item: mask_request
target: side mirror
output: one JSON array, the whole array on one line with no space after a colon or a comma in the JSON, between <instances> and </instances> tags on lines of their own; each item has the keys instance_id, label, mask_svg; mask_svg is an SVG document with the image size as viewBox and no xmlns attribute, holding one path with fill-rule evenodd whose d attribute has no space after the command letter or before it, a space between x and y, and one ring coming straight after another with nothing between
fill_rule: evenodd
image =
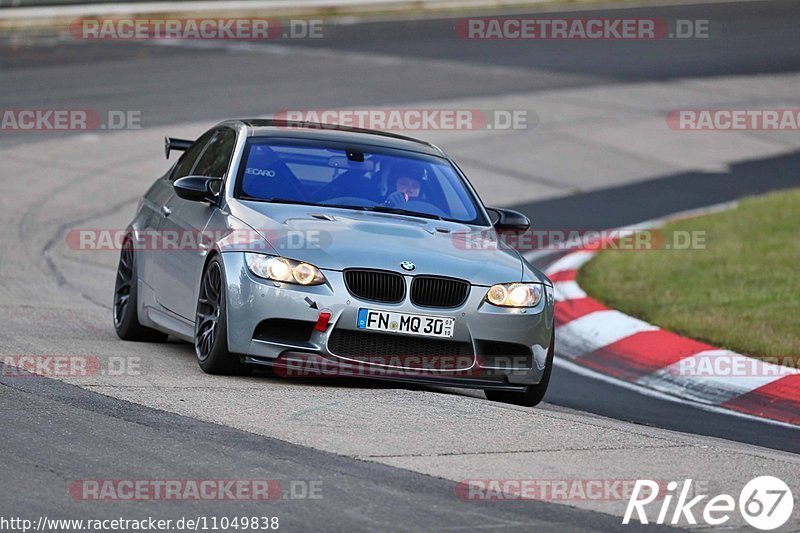
<instances>
[{"instance_id":1,"label":"side mirror","mask_svg":"<svg viewBox=\"0 0 800 533\"><path fill-rule=\"evenodd\" d=\"M223 179L219 178L200 176L187 176L178 179L173 183L173 187L177 196L184 199L194 201L213 201L219 193Z\"/></svg>"},{"instance_id":2,"label":"side mirror","mask_svg":"<svg viewBox=\"0 0 800 533\"><path fill-rule=\"evenodd\" d=\"M509 209L491 208L486 209L493 215L492 222L496 230L517 231L525 231L529 229L531 225L530 219L523 214L517 211Z\"/></svg>"}]
</instances>

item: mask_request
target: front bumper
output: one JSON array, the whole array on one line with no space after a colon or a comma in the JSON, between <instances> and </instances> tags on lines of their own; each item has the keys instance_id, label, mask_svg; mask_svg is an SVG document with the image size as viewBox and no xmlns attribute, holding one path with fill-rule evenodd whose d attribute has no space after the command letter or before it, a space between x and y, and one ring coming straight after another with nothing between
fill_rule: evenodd
<instances>
[{"instance_id":1,"label":"front bumper","mask_svg":"<svg viewBox=\"0 0 800 533\"><path fill-rule=\"evenodd\" d=\"M306 374L356 376L416 383L433 383L462 387L517 390L540 381L544 372L553 332L553 308L552 291L534 308L512 309L493 306L484 300L487 287L472 286L466 302L457 308L435 309L416 306L406 298L402 303L390 304L365 301L352 296L346 288L342 271L322 270L328 283L316 286L301 286L264 280L253 275L247 267L242 252L223 253L228 292L227 313L229 351L243 355L247 363L269 365L284 369L288 376L302 364L319 371ZM365 333L355 327L359 308L456 318L452 341L464 348L457 357L448 358L445 365L438 357L384 357L381 353L371 357L333 352L329 347L333 332L347 333L350 338L352 332ZM296 322L314 325L323 311L331 314L326 331L309 330L307 338L281 339L257 334L263 321L278 324ZM413 276L404 276L408 285Z\"/></svg>"}]
</instances>

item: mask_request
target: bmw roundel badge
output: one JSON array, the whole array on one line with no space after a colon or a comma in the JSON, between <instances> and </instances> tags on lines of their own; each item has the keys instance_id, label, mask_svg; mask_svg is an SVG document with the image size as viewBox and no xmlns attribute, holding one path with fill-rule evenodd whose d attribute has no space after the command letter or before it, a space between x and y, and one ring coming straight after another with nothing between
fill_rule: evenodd
<instances>
[{"instance_id":1,"label":"bmw roundel badge","mask_svg":"<svg viewBox=\"0 0 800 533\"><path fill-rule=\"evenodd\" d=\"M409 271L413 271L416 267L416 266L413 262L405 260L405 261L401 262L400 265L403 270Z\"/></svg>"}]
</instances>

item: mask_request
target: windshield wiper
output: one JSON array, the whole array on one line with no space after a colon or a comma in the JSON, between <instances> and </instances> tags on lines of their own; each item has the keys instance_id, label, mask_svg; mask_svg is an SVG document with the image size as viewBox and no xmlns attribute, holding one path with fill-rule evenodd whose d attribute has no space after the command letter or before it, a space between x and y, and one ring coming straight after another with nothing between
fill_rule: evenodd
<instances>
[{"instance_id":1,"label":"windshield wiper","mask_svg":"<svg viewBox=\"0 0 800 533\"><path fill-rule=\"evenodd\" d=\"M253 198L254 200L271 203L280 203L306 205L363 211L368 211L384 213L397 214L437 220L445 220L437 215L387 206L371 206L341 205L324 203L317 203L295 200L278 198L260 199Z\"/></svg>"},{"instance_id":2,"label":"windshield wiper","mask_svg":"<svg viewBox=\"0 0 800 533\"><path fill-rule=\"evenodd\" d=\"M320 203L319 206L324 207L333 208L346 209L363 211L369 209L369 207L364 206L348 205L344 205L324 203Z\"/></svg>"},{"instance_id":3,"label":"windshield wiper","mask_svg":"<svg viewBox=\"0 0 800 533\"><path fill-rule=\"evenodd\" d=\"M404 215L413 216L438 220L444 220L440 216L433 214L409 210L400 208L385 206L376 206L365 209L371 211Z\"/></svg>"},{"instance_id":4,"label":"windshield wiper","mask_svg":"<svg viewBox=\"0 0 800 533\"><path fill-rule=\"evenodd\" d=\"M293 204L300 205L304 205L319 206L320 204L314 202L310 202L301 200L290 199L280 198L258 198L246 195L241 195L240 199L269 203Z\"/></svg>"}]
</instances>

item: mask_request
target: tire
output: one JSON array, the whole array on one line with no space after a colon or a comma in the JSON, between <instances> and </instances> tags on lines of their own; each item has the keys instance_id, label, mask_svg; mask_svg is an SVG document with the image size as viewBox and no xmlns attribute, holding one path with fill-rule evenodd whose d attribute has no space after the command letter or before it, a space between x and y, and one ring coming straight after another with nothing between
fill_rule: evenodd
<instances>
[{"instance_id":1,"label":"tire","mask_svg":"<svg viewBox=\"0 0 800 533\"><path fill-rule=\"evenodd\" d=\"M168 334L141 325L138 319L137 312L138 307L137 300L138 278L131 237L127 236L123 242L116 276L114 298L112 309L112 316L116 333L120 339L131 341L148 342L163 342L167 340Z\"/></svg>"},{"instance_id":2,"label":"tire","mask_svg":"<svg viewBox=\"0 0 800 533\"><path fill-rule=\"evenodd\" d=\"M553 365L555 340L553 334L551 341L546 361L546 366L540 383L527 386L525 390L520 392L509 391L487 390L484 391L488 400L493 401L529 407L537 406L543 399L547 390L549 383Z\"/></svg>"},{"instance_id":3,"label":"tire","mask_svg":"<svg viewBox=\"0 0 800 533\"><path fill-rule=\"evenodd\" d=\"M239 355L228 352L226 308L226 285L223 266L220 257L216 256L209 263L203 273L199 292L195 325L194 347L199 366L205 373L223 375L233 375L247 373L247 367L241 363Z\"/></svg>"}]
</instances>

